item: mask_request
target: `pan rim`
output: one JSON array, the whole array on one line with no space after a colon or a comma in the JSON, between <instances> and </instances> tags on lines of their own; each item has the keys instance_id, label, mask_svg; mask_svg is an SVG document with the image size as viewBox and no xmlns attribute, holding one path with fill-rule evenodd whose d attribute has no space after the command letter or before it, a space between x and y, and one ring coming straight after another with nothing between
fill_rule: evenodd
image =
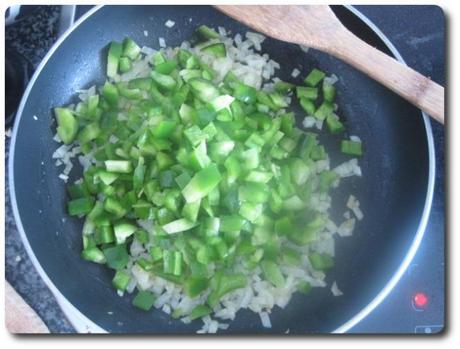
<instances>
[{"instance_id":1,"label":"pan rim","mask_svg":"<svg viewBox=\"0 0 460 349\"><path fill-rule=\"evenodd\" d=\"M15 146L18 127L29 95L39 75L50 58L63 42L79 25L103 7L102 4L91 9L60 37L47 53L37 68L26 89L20 103L13 128L9 151L8 170L9 177L8 182L13 213L18 231L27 253L39 275L55 297L63 312L77 332L108 333L105 329L96 324L77 309L56 287L41 265L34 253L26 235L18 208L15 191L14 174L14 164ZM331 332L334 333L345 333L361 321L369 314L384 300L397 284L409 266L419 247L425 232L431 210L434 192L435 176L435 158L434 143L431 125L429 118L425 113L421 112L426 132L428 149L428 175L427 192L423 211L416 232L409 249L396 271L380 292L364 308L359 311L346 322ZM397 60L404 64L406 64L399 52L392 43L373 22L353 6L345 5L344 7L366 24L383 42L388 48Z\"/></svg>"}]
</instances>

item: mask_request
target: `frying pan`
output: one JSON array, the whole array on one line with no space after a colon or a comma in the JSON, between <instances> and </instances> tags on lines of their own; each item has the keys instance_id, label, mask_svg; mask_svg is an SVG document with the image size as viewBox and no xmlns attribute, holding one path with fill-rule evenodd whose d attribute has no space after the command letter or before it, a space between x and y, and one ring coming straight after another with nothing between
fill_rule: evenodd
<instances>
[{"instance_id":1,"label":"frying pan","mask_svg":"<svg viewBox=\"0 0 460 349\"><path fill-rule=\"evenodd\" d=\"M233 33L245 33L248 29L209 6L106 6L93 9L56 43L35 73L21 102L13 132L9 167L10 189L15 217L26 248L35 266L60 303L70 309L94 331L105 331L117 333L193 333L201 327L201 321L195 321L188 325L170 318L162 311L142 312L131 305L132 296L119 297L111 286L112 271L80 259L82 221L66 216L66 187L58 177L61 170L55 167L51 155L59 145L52 140L55 130L51 108L76 102L75 90L104 82L106 46L110 40L120 41L127 35L140 44L158 48L158 37L164 37L169 47L178 45L190 36L198 25L223 26ZM274 60L281 63L280 78L299 83L289 75L292 69L298 67L304 76L313 66L338 75L338 101L341 117L345 120L349 133L361 137L366 150L360 162L364 177L357 179L344 179L340 190L334 192L332 217L340 222L348 195L352 193L359 198L365 217L357 226L353 237L338 239L336 245L336 265L326 278L329 285L335 280L345 295L334 298L328 289L316 288L307 296L295 295L285 309L274 308L271 315L272 329L263 329L257 315L249 311L241 310L226 333L313 333L346 332L376 307L392 289L408 266L422 239L430 210L434 184L434 149L431 128L427 116L388 90L349 66L330 56L314 50L305 53L297 46L267 38L262 47ZM402 61L396 49L372 23L352 7L334 7L337 16L353 32L369 43ZM339 137L322 135L321 140L330 150L333 165L345 160L338 150ZM81 176L81 168L73 168L71 181ZM171 30L163 25L169 18L177 24Z\"/></svg>"}]
</instances>

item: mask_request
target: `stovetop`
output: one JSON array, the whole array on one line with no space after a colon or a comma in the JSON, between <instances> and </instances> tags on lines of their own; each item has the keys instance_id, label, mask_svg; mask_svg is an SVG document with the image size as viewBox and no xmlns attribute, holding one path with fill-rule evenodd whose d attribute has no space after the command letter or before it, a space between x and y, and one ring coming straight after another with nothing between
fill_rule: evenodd
<instances>
[{"instance_id":1,"label":"stovetop","mask_svg":"<svg viewBox=\"0 0 460 349\"><path fill-rule=\"evenodd\" d=\"M351 330L352 333L436 333L444 328L445 288L444 248L445 244L444 201L445 203L444 127L432 122L434 136L436 160L436 182L433 203L426 232L421 245L410 267L391 293L373 312ZM390 40L399 51L408 65L442 85L445 85L445 20L441 9L436 6L356 6L361 12L372 20ZM50 292L37 274L24 249L14 222L8 190L6 187L5 208L6 252L6 278L41 317L52 332L57 333L74 332ZM60 6L38 6L33 15L7 27L5 34L6 44L23 56L35 68L57 38L59 28ZM77 6L76 17L83 15L92 6ZM5 167L7 168L9 140L7 129ZM6 171L6 184L8 180Z\"/></svg>"}]
</instances>

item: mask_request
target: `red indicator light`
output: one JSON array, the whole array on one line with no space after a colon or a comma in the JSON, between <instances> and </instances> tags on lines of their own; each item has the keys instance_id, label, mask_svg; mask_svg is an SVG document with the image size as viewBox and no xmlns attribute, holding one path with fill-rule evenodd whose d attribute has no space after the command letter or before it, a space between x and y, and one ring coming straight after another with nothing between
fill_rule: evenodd
<instances>
[{"instance_id":1,"label":"red indicator light","mask_svg":"<svg viewBox=\"0 0 460 349\"><path fill-rule=\"evenodd\" d=\"M428 303L428 298L425 293L420 292L418 293L416 293L413 298L413 302L415 306L421 308L425 307Z\"/></svg>"}]
</instances>

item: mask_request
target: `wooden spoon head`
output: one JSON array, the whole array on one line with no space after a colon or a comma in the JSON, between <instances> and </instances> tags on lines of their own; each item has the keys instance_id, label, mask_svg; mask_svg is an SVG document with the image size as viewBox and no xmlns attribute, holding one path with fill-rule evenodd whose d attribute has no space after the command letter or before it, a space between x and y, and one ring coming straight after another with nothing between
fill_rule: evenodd
<instances>
[{"instance_id":1,"label":"wooden spoon head","mask_svg":"<svg viewBox=\"0 0 460 349\"><path fill-rule=\"evenodd\" d=\"M337 33L344 28L328 5L324 5L217 5L216 8L229 16L261 33L276 39L319 49L328 52Z\"/></svg>"}]
</instances>

